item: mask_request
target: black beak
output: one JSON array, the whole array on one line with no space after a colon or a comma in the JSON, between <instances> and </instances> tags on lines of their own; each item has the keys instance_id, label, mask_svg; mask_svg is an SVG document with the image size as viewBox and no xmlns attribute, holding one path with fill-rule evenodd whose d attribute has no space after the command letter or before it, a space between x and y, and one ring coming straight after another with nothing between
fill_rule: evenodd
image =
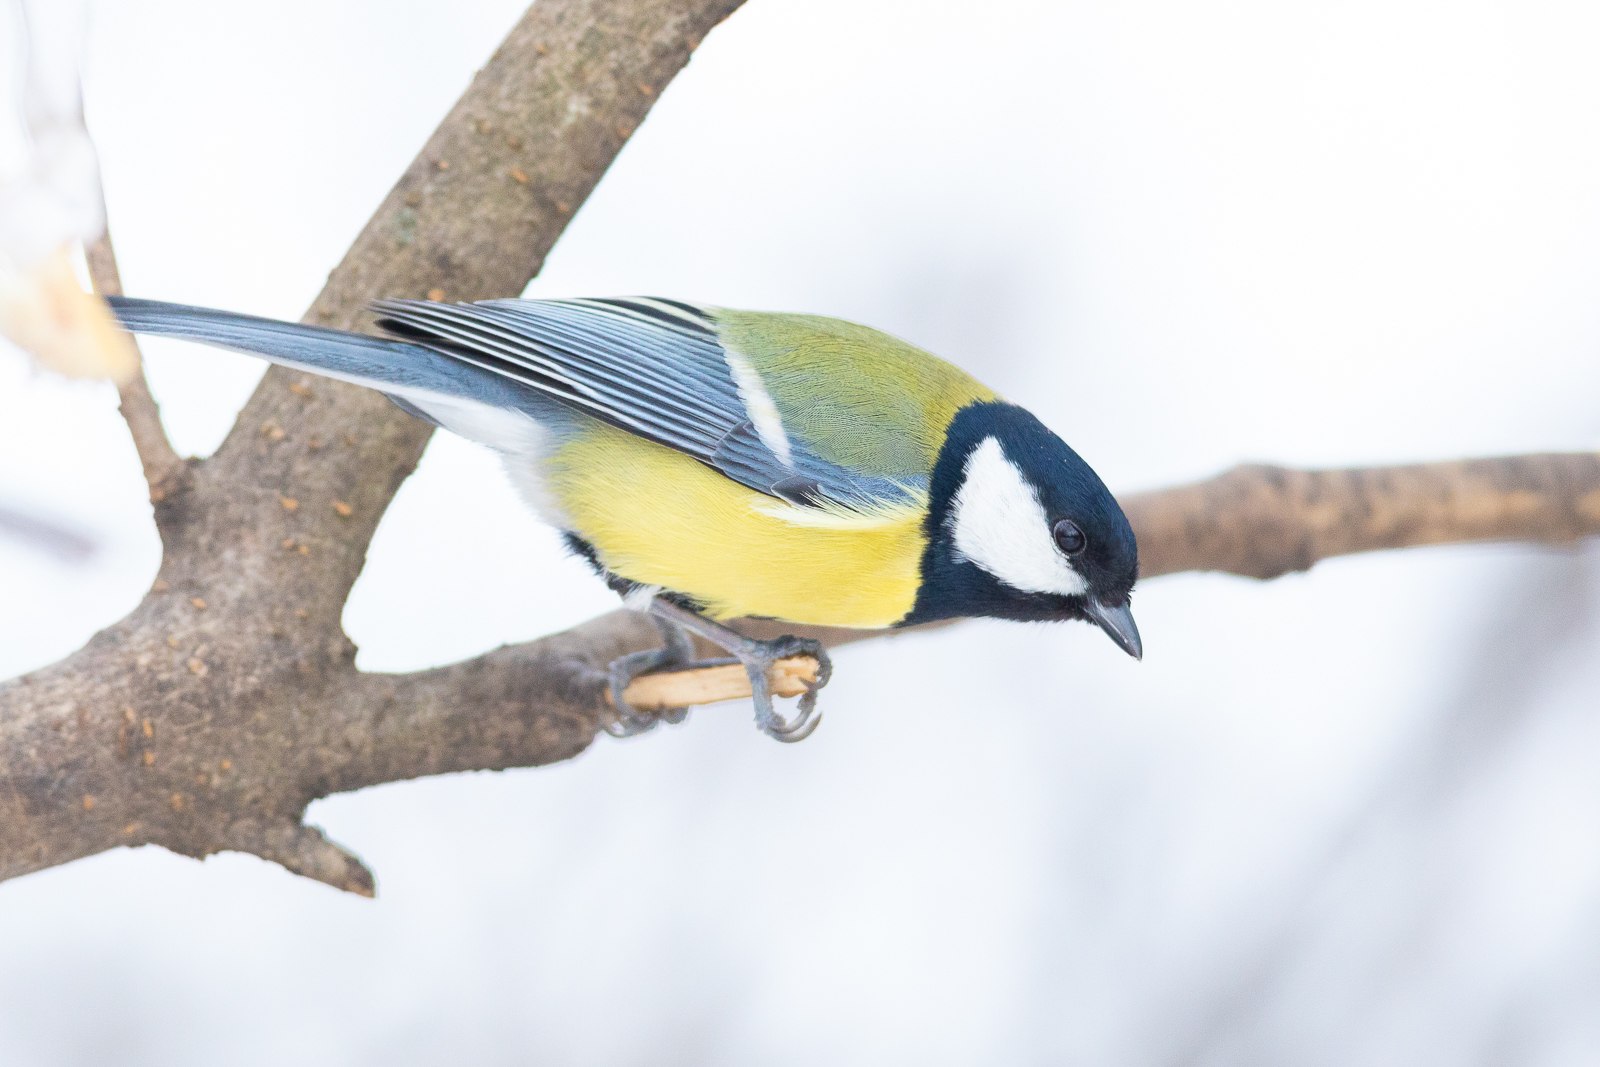
<instances>
[{"instance_id":1,"label":"black beak","mask_svg":"<svg viewBox=\"0 0 1600 1067\"><path fill-rule=\"evenodd\" d=\"M1084 600L1084 609L1089 618L1096 624L1125 652L1137 660L1142 660L1142 642L1129 605L1125 603L1114 607L1103 605L1091 597Z\"/></svg>"}]
</instances>

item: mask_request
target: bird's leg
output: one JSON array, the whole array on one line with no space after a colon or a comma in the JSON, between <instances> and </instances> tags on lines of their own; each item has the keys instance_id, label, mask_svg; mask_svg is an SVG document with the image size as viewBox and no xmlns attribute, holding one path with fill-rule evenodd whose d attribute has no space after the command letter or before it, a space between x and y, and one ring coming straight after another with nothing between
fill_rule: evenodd
<instances>
[{"instance_id":1,"label":"bird's leg","mask_svg":"<svg viewBox=\"0 0 1600 1067\"><path fill-rule=\"evenodd\" d=\"M648 612L678 628L694 633L725 649L744 666L750 681L758 726L774 739L785 742L797 742L809 736L820 722L820 714L816 710L816 695L831 677L831 661L818 641L791 636L762 640L745 637L730 628L657 596L650 603ZM795 718L785 719L774 710L768 679L769 670L778 660L801 655L812 657L818 662L818 675L798 701Z\"/></svg>"},{"instance_id":2,"label":"bird's leg","mask_svg":"<svg viewBox=\"0 0 1600 1067\"><path fill-rule=\"evenodd\" d=\"M662 636L662 647L630 653L617 658L608 665L609 686L618 719L606 726L607 732L618 737L632 736L650 729L661 719L675 723L683 721L688 709L669 709L659 714L642 712L628 704L624 697L625 690L634 679L642 675L666 669L689 665L694 653L692 642L682 628L671 619L651 611L647 614Z\"/></svg>"}]
</instances>

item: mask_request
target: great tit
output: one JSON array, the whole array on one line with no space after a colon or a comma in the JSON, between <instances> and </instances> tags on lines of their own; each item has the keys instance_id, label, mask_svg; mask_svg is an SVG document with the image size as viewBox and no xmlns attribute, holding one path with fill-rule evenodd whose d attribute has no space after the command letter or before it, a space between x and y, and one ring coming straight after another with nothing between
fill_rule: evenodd
<instances>
[{"instance_id":1,"label":"great tit","mask_svg":"<svg viewBox=\"0 0 1600 1067\"><path fill-rule=\"evenodd\" d=\"M862 325L813 315L735 311L658 298L495 300L464 304L397 300L374 305L387 338L147 300L113 298L112 307L127 330L201 341L381 391L405 410L499 452L524 499L636 609L648 612L662 631L663 647L619 658L609 672L619 734L641 730L656 721L629 708L621 696L632 677L690 661L689 631L729 651L749 672L759 727L778 740L797 741L814 730L816 693L831 669L815 640L746 638L719 621L750 615L799 624L857 628L898 627L956 617L1092 621L1135 659L1143 653L1128 601L1137 575L1137 544L1122 509L1090 466L1026 409L1009 403L958 368L903 341ZM790 717L774 710L766 676L774 660L801 653L817 656L822 672Z\"/></svg>"}]
</instances>

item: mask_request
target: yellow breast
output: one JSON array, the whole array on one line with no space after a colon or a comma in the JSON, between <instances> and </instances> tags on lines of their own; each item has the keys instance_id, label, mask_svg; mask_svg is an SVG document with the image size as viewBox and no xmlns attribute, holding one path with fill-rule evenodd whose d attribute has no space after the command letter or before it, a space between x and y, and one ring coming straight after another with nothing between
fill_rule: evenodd
<instances>
[{"instance_id":1,"label":"yellow breast","mask_svg":"<svg viewBox=\"0 0 1600 1067\"><path fill-rule=\"evenodd\" d=\"M701 602L712 617L765 616L796 623L865 628L889 626L909 612L915 600L924 545L923 506L907 506L864 518L816 515L812 509L794 507L734 482L685 455L608 426L598 425L555 450L549 461L548 487L575 531L592 544L605 568L632 581L682 592Z\"/></svg>"}]
</instances>

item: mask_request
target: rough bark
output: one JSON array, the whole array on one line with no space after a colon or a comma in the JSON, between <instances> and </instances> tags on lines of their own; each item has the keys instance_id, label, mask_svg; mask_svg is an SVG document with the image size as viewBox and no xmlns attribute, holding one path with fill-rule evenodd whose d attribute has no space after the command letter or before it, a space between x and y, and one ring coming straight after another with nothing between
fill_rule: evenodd
<instances>
[{"instance_id":1,"label":"rough bark","mask_svg":"<svg viewBox=\"0 0 1600 1067\"><path fill-rule=\"evenodd\" d=\"M533 766L567 758L587 747L610 716L601 667L619 654L651 645L657 632L642 618L618 611L572 630L433 670L390 676L357 673L339 617L381 513L418 458L429 431L370 393L275 370L266 377L217 455L167 479L155 507L166 550L158 581L138 608L64 661L0 686L0 879L120 846L153 843L196 857L227 848L250 852L342 889L371 894L374 880L358 860L300 821L311 799L372 784L459 770ZM365 302L380 296L482 297L517 293L664 85L738 0L539 0L504 43L381 206L310 311L308 321L357 326ZM1461 540L1563 541L1600 532L1600 456L1531 456L1362 471L1305 472L1245 467L1207 482L1127 499L1149 576L1196 568L1268 577L1338 553ZM871 634L823 632L835 644Z\"/></svg>"}]
</instances>

